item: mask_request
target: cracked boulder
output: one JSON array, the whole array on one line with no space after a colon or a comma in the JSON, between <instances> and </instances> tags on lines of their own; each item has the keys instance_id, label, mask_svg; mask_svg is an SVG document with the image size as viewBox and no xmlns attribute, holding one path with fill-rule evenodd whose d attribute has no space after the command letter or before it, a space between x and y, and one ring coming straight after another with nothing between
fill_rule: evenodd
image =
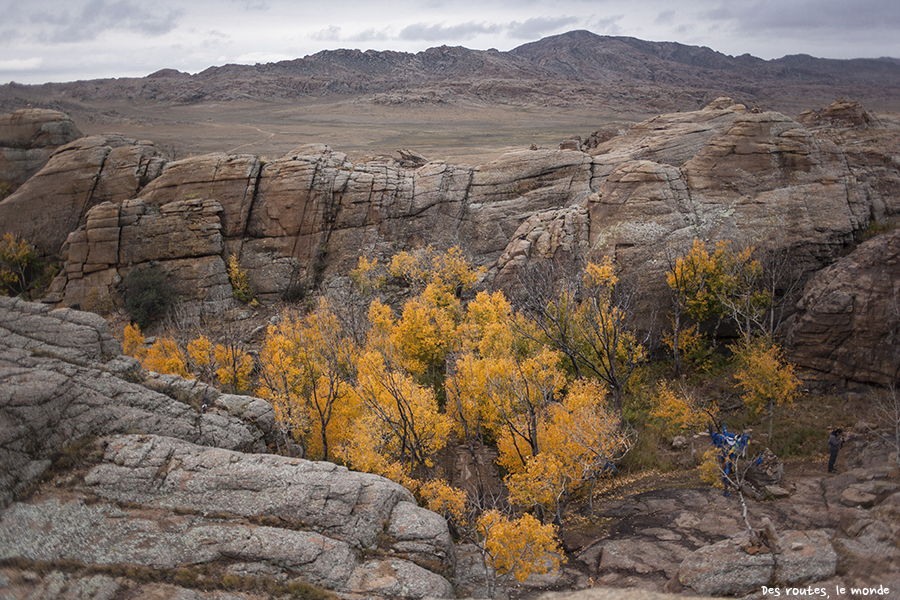
<instances>
[{"instance_id":1,"label":"cracked boulder","mask_svg":"<svg viewBox=\"0 0 900 600\"><path fill-rule=\"evenodd\" d=\"M774 552L763 546L753 545L746 533L698 549L683 560L678 571L678 580L684 587L689 587L699 594L715 596L730 595L745 595L759 590L762 586L781 585L785 586L819 581L835 575L838 556L831 543L832 534L823 530L806 531L786 531L781 534Z\"/></svg>"},{"instance_id":2,"label":"cracked boulder","mask_svg":"<svg viewBox=\"0 0 900 600\"><path fill-rule=\"evenodd\" d=\"M188 397L175 398L144 385L145 376L135 360L123 355L121 343L108 333L106 321L96 315L70 309L51 310L48 306L0 296L0 506L5 505L39 478L54 457L72 443L88 436L96 437L131 431L162 434L193 442L226 448L262 451L275 439L274 409L267 402L255 398L222 394L209 386L196 384ZM195 409L203 403L210 407L204 413Z\"/></svg>"}]
</instances>

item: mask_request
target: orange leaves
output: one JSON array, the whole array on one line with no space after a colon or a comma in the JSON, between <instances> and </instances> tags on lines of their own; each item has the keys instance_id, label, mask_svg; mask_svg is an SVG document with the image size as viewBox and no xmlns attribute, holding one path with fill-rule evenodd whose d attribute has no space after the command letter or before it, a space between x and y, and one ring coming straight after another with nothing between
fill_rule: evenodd
<instances>
[{"instance_id":1,"label":"orange leaves","mask_svg":"<svg viewBox=\"0 0 900 600\"><path fill-rule=\"evenodd\" d=\"M339 320L328 303L323 301L316 311L303 317L288 311L282 313L277 324L270 326L260 355L259 394L273 403L278 421L314 456L328 459L331 445L343 442L352 432L348 422L359 412L353 403L351 375L357 350L349 336L345 334Z\"/></svg>"},{"instance_id":2,"label":"orange leaves","mask_svg":"<svg viewBox=\"0 0 900 600\"><path fill-rule=\"evenodd\" d=\"M353 388L353 395L366 410L366 417L355 423L357 440L350 440L339 450L342 456L357 467L364 463L379 465L379 459L368 455L373 452L383 457L385 462L398 462L406 473L430 468L433 455L444 446L453 425L447 415L439 411L433 391L418 384L375 348L370 348L361 354L357 366L357 379ZM358 443L365 438L365 444Z\"/></svg>"},{"instance_id":3,"label":"orange leaves","mask_svg":"<svg viewBox=\"0 0 900 600\"><path fill-rule=\"evenodd\" d=\"M194 378L188 369L188 361L185 353L172 338L163 337L159 336L155 341L141 360L144 369L158 373L178 375L189 380Z\"/></svg>"},{"instance_id":4,"label":"orange leaves","mask_svg":"<svg viewBox=\"0 0 900 600\"><path fill-rule=\"evenodd\" d=\"M464 491L453 487L439 479L432 479L420 484L418 491L420 496L424 499L426 508L443 516L458 526L464 525L466 518L466 495Z\"/></svg>"},{"instance_id":5,"label":"orange leaves","mask_svg":"<svg viewBox=\"0 0 900 600\"><path fill-rule=\"evenodd\" d=\"M675 430L683 430L692 434L702 428L710 421L714 421L717 415L717 407L703 398L700 394L687 389L674 390L671 383L662 380L657 388L658 404L651 411L651 416L663 420L670 431Z\"/></svg>"},{"instance_id":6,"label":"orange leaves","mask_svg":"<svg viewBox=\"0 0 900 600\"><path fill-rule=\"evenodd\" d=\"M479 536L495 573L502 578L511 576L520 582L524 581L532 574L543 574L557 568L564 559L552 525L544 525L531 515L525 514L516 519L510 519L498 511L490 510L482 514L478 521L477 527Z\"/></svg>"},{"instance_id":7,"label":"orange leaves","mask_svg":"<svg viewBox=\"0 0 900 600\"><path fill-rule=\"evenodd\" d=\"M569 392L561 402L550 404L538 425L540 452L527 460L523 468L513 469L507 482L514 502L526 506L539 505L550 511L559 513L570 495L585 483L601 475L630 449L632 441L621 427L615 412L607 406L605 391L598 381L576 381L571 384ZM501 442L501 456L504 450Z\"/></svg>"},{"instance_id":8,"label":"orange leaves","mask_svg":"<svg viewBox=\"0 0 900 600\"><path fill-rule=\"evenodd\" d=\"M0 241L0 295L25 293L28 287L27 274L37 265L38 255L33 245L11 233L5 233Z\"/></svg>"}]
</instances>

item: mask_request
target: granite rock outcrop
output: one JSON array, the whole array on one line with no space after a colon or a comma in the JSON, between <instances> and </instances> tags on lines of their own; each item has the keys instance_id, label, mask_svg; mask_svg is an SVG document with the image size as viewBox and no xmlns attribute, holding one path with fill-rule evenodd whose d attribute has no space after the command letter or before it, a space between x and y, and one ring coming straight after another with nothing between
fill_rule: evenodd
<instances>
[{"instance_id":1,"label":"granite rock outcrop","mask_svg":"<svg viewBox=\"0 0 900 600\"><path fill-rule=\"evenodd\" d=\"M385 262L400 249L430 245L440 249L459 245L475 264L488 268L483 285L513 285L522 266L541 259L595 260L613 254L623 276L634 279L648 297L666 298L664 274L667 256L688 250L695 237L712 244L726 240L788 255L799 280L837 260L862 229L900 216L900 163L866 131L886 132L870 119L835 128L858 111L839 102L806 126L778 113L752 110L722 97L700 111L660 115L584 150L522 149L475 168L428 161L402 152L399 159L382 158L356 164L325 145L305 145L272 162L254 156L215 154L168 162L151 145L114 136L84 138L59 149L44 169L0 205L0 223L32 241L47 255L61 251L67 265L46 300L103 312L118 303L117 283L132 270L152 263L184 282L182 293L213 314L231 307L224 263L235 254L263 302L278 299L294 288L341 287L361 254Z\"/></svg>"},{"instance_id":2,"label":"granite rock outcrop","mask_svg":"<svg viewBox=\"0 0 900 600\"><path fill-rule=\"evenodd\" d=\"M204 384L143 372L135 360L122 355L121 344L108 334L105 320L93 314L0 297L0 562L0 587L52 597L96 584L112 596L137 583L127 572L182 573L174 579L215 572L222 582L261 578L286 588L293 582L312 584L357 598L452 598L455 551L445 519L418 506L406 488L378 476L351 472L338 465L269 454L267 450L283 441L271 405L256 398L224 394ZM27 565L69 565L69 575L21 576ZM181 597L192 592L176 585L156 597ZM78 565L95 569L86 578L71 575Z\"/></svg>"},{"instance_id":3,"label":"granite rock outcrop","mask_svg":"<svg viewBox=\"0 0 900 600\"><path fill-rule=\"evenodd\" d=\"M15 190L46 165L53 152L60 147L84 136L69 116L57 111L43 109L25 108L0 117L0 184L6 193Z\"/></svg>"},{"instance_id":4,"label":"granite rock outcrop","mask_svg":"<svg viewBox=\"0 0 900 600\"><path fill-rule=\"evenodd\" d=\"M886 386L900 380L900 231L895 230L878 236L862 244L850 254L814 275L797 304L798 311L787 328L786 346L793 360L809 372L811 380L865 383Z\"/></svg>"},{"instance_id":5,"label":"granite rock outcrop","mask_svg":"<svg viewBox=\"0 0 900 600\"><path fill-rule=\"evenodd\" d=\"M45 166L0 204L0 222L5 232L11 232L31 242L43 255L56 255L69 233L84 223L88 211L94 206L108 200L122 201L135 196L137 191L158 175L165 160L152 143L139 141L114 135L84 137L57 148Z\"/></svg>"}]
</instances>

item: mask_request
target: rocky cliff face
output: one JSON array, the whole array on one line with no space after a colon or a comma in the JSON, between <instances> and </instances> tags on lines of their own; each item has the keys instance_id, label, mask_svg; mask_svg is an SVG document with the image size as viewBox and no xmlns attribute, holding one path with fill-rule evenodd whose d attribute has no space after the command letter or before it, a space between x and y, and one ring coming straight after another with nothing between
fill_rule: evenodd
<instances>
[{"instance_id":1,"label":"rocky cliff face","mask_svg":"<svg viewBox=\"0 0 900 600\"><path fill-rule=\"evenodd\" d=\"M815 374L815 379L828 382L866 382L884 386L895 384L900 378L900 231L894 231L879 236L859 246L855 251L815 275L806 288L798 304L798 311L787 330L786 346L793 360Z\"/></svg>"},{"instance_id":2,"label":"rocky cliff face","mask_svg":"<svg viewBox=\"0 0 900 600\"><path fill-rule=\"evenodd\" d=\"M259 399L218 393L214 388L172 377L152 377L121 353L121 345L107 334L105 320L92 314L38 305L0 297L0 538L0 587L15 597L113 597L136 584L143 597L188 597L189 590L146 584L148 574L181 571L183 578L216 575L218 582L260 578L287 587L296 580L361 597L455 598L449 580L455 568L455 552L444 518L418 507L407 489L377 476L350 472L343 467L268 454L266 448L279 442L272 406ZM45 579L9 576L8 565L74 565L76 570ZM126 569L146 574L142 590L141 578L125 577ZM86 595L85 587L102 588L102 596ZM95 571L84 576L76 565L92 565ZM27 492L28 502L16 501Z\"/></svg>"},{"instance_id":3,"label":"rocky cliff face","mask_svg":"<svg viewBox=\"0 0 900 600\"><path fill-rule=\"evenodd\" d=\"M0 116L0 186L4 187L7 193L19 187L44 166L57 148L83 137L83 135L68 116L58 111L28 108L19 110L7 115Z\"/></svg>"},{"instance_id":4,"label":"rocky cliff face","mask_svg":"<svg viewBox=\"0 0 900 600\"><path fill-rule=\"evenodd\" d=\"M593 259L612 254L625 275L635 278L650 297L664 298L666 254L686 251L695 237L713 244L722 239L779 251L792 257L792 268L808 274L833 262L861 229L900 215L900 169L890 144L881 146L877 140L897 138L858 107L842 101L804 118L805 125L774 112L754 112L723 98L700 111L659 115L585 151L568 142L565 150L536 149L511 152L494 162L472 168L405 156L356 164L325 145L307 145L265 165L256 156L213 154L167 163L152 145L115 136L84 138L59 149L44 169L0 205L0 222L8 229L35 241L46 254L61 250L67 265L47 300L103 311L117 302L116 283L133 269L153 263L182 283L181 292L214 314L230 307L225 261L235 253L264 301L278 298L293 286L340 286L360 255L385 260L401 249L431 244L440 249L458 245L478 264L489 268L485 285L510 285L523 265L540 258Z\"/></svg>"}]
</instances>

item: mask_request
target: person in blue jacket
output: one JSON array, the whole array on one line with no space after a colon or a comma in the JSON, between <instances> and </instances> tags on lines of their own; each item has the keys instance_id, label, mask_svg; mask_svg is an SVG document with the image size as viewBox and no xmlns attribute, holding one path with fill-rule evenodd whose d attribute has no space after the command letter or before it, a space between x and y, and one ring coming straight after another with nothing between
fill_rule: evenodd
<instances>
[{"instance_id":1,"label":"person in blue jacket","mask_svg":"<svg viewBox=\"0 0 900 600\"><path fill-rule=\"evenodd\" d=\"M838 453L843 443L842 433L843 433L842 429L838 428L831 432L828 443L829 445L830 457L828 463L828 472L832 473L836 472L835 465Z\"/></svg>"},{"instance_id":2,"label":"person in blue jacket","mask_svg":"<svg viewBox=\"0 0 900 600\"><path fill-rule=\"evenodd\" d=\"M711 438L712 444L719 449L719 466L721 470L725 496L729 496L729 486L733 482L732 475L736 470L738 458L743 455L750 439L749 434L738 435L727 431L727 426L723 426L721 434L713 429L711 424L709 430Z\"/></svg>"}]
</instances>

